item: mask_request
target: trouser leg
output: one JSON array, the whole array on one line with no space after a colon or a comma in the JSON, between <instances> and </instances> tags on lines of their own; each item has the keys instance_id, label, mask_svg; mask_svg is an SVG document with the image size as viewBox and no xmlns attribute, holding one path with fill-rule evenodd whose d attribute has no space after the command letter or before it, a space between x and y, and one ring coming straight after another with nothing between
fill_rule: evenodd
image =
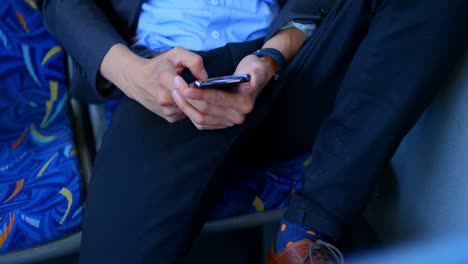
<instances>
[{"instance_id":1,"label":"trouser leg","mask_svg":"<svg viewBox=\"0 0 468 264\"><path fill-rule=\"evenodd\" d=\"M223 176L221 169L232 147L255 120L258 111L253 112L244 125L222 130L208 131L198 131L188 120L172 124L168 123L132 100L124 98L114 115L97 156L85 211L80 263L180 263L183 259L191 241L202 225L204 213L213 202L207 198L216 188L216 176ZM238 59L233 52L234 46L228 46L223 52L213 55L213 51L203 55L206 67L211 76L233 73ZM255 50L261 42L257 42L251 47L243 45L235 54L244 53L241 57ZM268 96L264 96L258 109L262 108L262 101L267 104Z\"/></svg>"},{"instance_id":2,"label":"trouser leg","mask_svg":"<svg viewBox=\"0 0 468 264\"><path fill-rule=\"evenodd\" d=\"M290 141L282 140L283 148L287 149L293 145L308 141L300 136L314 135L311 163L303 175L303 188L294 196L285 217L331 235L336 239L340 237L343 227L352 223L364 208L368 195L382 168L389 160L403 137L414 124L440 88L447 84L457 64L464 56L464 51L468 43L468 33L465 15L468 10L468 2L462 0L454 1L420 0L413 1L395 0L379 1L348 1L342 5L338 15L324 28L322 34L333 38L340 30L352 16L347 12L358 11L364 17L371 16L365 30L363 38L359 43L348 42L340 43L327 42L327 37L318 39L304 59L305 65L301 70L309 74L295 79L305 85L322 85L321 90L336 89L333 101L317 129L311 127L309 131L301 129ZM348 64L349 55L343 57L346 68L343 75L337 70L337 81L327 72L321 71L319 63L333 63L313 59L341 51L335 48L341 45L350 46L357 45ZM286 114L301 116L299 122L307 123L310 112L302 113L297 109ZM323 75L326 79L315 84Z\"/></svg>"}]
</instances>

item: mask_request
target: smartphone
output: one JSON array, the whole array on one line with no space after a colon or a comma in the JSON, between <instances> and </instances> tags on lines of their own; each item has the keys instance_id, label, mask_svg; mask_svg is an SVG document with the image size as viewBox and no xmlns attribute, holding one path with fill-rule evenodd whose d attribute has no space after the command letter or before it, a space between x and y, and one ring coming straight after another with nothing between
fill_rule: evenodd
<instances>
[{"instance_id":1,"label":"smartphone","mask_svg":"<svg viewBox=\"0 0 468 264\"><path fill-rule=\"evenodd\" d=\"M236 75L233 75L225 76L210 78L202 80L197 80L194 82L194 86L198 88L228 88L237 85L237 84L246 82L250 81L250 75L248 74L240 74Z\"/></svg>"}]
</instances>

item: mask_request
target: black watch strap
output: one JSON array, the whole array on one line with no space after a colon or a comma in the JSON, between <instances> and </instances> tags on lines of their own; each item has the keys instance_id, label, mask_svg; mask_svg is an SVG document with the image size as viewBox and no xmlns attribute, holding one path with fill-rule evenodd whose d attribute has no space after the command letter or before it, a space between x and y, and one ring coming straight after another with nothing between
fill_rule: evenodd
<instances>
[{"instance_id":1,"label":"black watch strap","mask_svg":"<svg viewBox=\"0 0 468 264\"><path fill-rule=\"evenodd\" d=\"M271 48L263 48L254 52L253 55L255 55L260 58L263 57L267 56L273 59L276 63L278 67L278 71L275 75L274 78L275 80L279 78L279 73L283 71L286 65L286 59L284 55L279 51L277 49Z\"/></svg>"}]
</instances>

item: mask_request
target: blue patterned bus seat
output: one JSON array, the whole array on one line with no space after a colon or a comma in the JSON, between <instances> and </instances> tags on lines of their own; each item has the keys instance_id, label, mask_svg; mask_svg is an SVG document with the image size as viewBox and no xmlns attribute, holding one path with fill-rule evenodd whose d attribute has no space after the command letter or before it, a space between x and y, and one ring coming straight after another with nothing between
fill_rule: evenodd
<instances>
[{"instance_id":1,"label":"blue patterned bus seat","mask_svg":"<svg viewBox=\"0 0 468 264\"><path fill-rule=\"evenodd\" d=\"M0 253L4 253L27 248L65 237L80 231L84 198L84 191L67 103L67 93L65 82L64 52L51 37L43 25L41 17L33 0L3 0L0 6Z\"/></svg>"}]
</instances>

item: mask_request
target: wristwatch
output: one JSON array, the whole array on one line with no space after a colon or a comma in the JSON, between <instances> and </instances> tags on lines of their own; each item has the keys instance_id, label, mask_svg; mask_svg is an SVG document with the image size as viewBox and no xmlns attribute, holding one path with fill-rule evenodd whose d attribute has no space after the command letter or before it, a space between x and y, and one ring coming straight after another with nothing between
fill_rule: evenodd
<instances>
[{"instance_id":1,"label":"wristwatch","mask_svg":"<svg viewBox=\"0 0 468 264\"><path fill-rule=\"evenodd\" d=\"M264 57L268 57L274 60L276 64L277 68L277 70L273 77L275 81L279 78L280 74L284 69L286 65L286 59L284 55L279 51L277 49L271 48L263 48L254 52L253 55L255 55L260 58Z\"/></svg>"}]
</instances>

